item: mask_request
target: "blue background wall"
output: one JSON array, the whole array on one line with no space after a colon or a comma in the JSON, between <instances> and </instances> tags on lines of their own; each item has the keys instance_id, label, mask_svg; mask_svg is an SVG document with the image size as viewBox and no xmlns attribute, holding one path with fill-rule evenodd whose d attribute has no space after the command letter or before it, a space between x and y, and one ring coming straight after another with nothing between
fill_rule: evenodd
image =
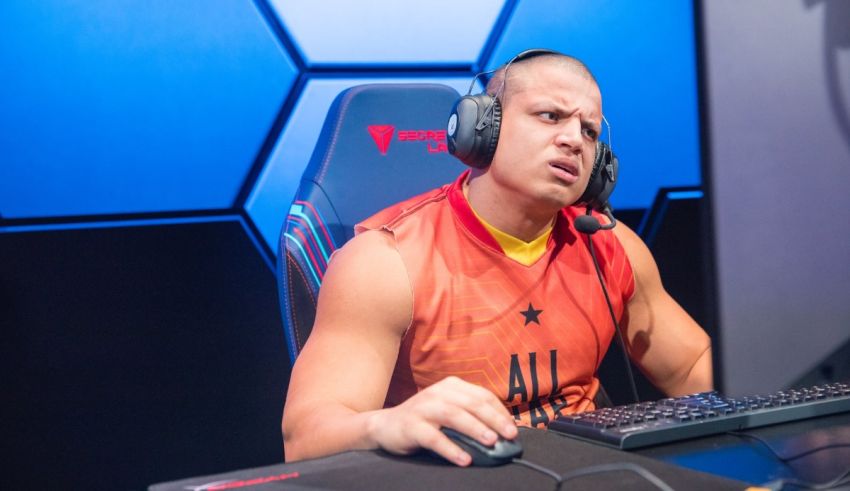
<instances>
[{"instance_id":1,"label":"blue background wall","mask_svg":"<svg viewBox=\"0 0 850 491\"><path fill-rule=\"evenodd\" d=\"M0 6L0 69L4 74L0 118L0 217L11 219L236 209L257 226L267 244L275 244L282 220L331 100L344 87L372 81L425 80L446 83L464 93L472 74L494 68L527 47L547 47L582 57L599 78L623 177L612 203L619 209L647 209L660 187L699 185L699 142L693 11L689 2L625 2L502 1L432 2L419 7L391 1L371 2L369 7L342 1L205 2L186 0L178 2L40 2L37 8L29 2L9 1Z\"/></svg>"}]
</instances>

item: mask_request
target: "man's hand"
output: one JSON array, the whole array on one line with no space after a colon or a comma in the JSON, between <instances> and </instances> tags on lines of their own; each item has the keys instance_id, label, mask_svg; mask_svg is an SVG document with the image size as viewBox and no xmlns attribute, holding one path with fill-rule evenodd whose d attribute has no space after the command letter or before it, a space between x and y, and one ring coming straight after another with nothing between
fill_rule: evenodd
<instances>
[{"instance_id":1,"label":"man's hand","mask_svg":"<svg viewBox=\"0 0 850 491\"><path fill-rule=\"evenodd\" d=\"M512 417L496 396L488 390L455 377L448 377L426 388L398 406L374 412L369 422L369 434L376 444L389 452L399 454L409 454L421 448L429 449L460 466L470 465L471 457L441 432L440 427L448 427L465 434L488 446L495 444L499 436L510 440L517 436L517 429Z\"/></svg>"}]
</instances>

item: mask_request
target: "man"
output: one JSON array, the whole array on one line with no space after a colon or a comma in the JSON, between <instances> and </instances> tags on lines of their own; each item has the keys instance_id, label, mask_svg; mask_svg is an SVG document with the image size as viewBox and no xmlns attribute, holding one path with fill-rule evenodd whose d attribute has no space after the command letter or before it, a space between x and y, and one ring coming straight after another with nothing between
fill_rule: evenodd
<instances>
[{"instance_id":1,"label":"man","mask_svg":"<svg viewBox=\"0 0 850 491\"><path fill-rule=\"evenodd\" d=\"M591 409L599 384L594 374L613 336L612 322L588 252L588 237L576 232L571 221L584 210L572 206L582 194L590 177L602 118L601 95L594 79L582 62L556 53L518 60L496 73L487 90L501 99L501 131L491 165L463 174L456 182L384 210L358 226L358 235L336 253L323 280L313 331L293 370L283 421L286 458L291 461L353 449L380 448L403 455L425 447L463 467L471 458L439 430L448 426L491 446L499 437L511 439L517 435L516 423L541 427L558 414ZM712 389L710 339L663 289L655 263L642 241L624 225L592 236L615 312L624 331L630 356L655 385L671 396Z\"/></svg>"}]
</instances>

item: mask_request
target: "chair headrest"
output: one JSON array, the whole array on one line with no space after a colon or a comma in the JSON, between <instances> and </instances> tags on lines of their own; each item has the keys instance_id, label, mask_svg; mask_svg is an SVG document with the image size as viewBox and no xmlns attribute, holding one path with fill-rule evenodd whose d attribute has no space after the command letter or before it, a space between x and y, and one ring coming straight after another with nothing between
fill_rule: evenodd
<instances>
[{"instance_id":1,"label":"chair headrest","mask_svg":"<svg viewBox=\"0 0 850 491\"><path fill-rule=\"evenodd\" d=\"M446 151L446 124L451 107L460 96L452 87L435 84L369 84L350 88L338 95L331 107L310 162L302 178L301 188L317 186L329 200L343 228L350 230L353 225L389 205L451 181L463 170L463 165Z\"/></svg>"}]
</instances>

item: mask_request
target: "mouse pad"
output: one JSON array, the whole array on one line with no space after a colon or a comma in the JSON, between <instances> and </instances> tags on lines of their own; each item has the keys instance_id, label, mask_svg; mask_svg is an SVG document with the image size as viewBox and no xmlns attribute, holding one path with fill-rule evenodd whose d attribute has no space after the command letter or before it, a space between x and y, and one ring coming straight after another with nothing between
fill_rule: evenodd
<instances>
[{"instance_id":1,"label":"mouse pad","mask_svg":"<svg viewBox=\"0 0 850 491\"><path fill-rule=\"evenodd\" d=\"M202 491L292 489L329 489L352 490L399 489L445 490L458 489L515 490L554 490L554 479L531 469L514 464L487 468L458 468L425 452L409 457L396 456L380 451L351 451L322 458L238 471L153 485L149 489L153 491ZM524 451L522 458L562 474L585 467L614 463L633 463L644 467L675 489L702 490L744 490L749 484L679 467L639 455L599 446L541 430L520 428L520 438ZM633 472L616 471L582 477L569 481L562 486L562 490L589 489L600 491L608 489L657 490L655 486Z\"/></svg>"}]
</instances>

